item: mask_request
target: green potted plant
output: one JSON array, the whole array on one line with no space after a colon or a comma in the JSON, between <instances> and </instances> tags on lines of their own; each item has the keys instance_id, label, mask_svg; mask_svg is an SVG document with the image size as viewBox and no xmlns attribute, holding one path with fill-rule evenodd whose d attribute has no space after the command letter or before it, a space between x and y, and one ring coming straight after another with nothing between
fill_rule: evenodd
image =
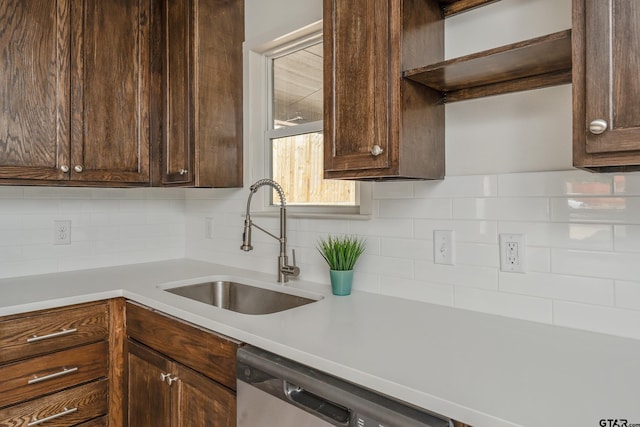
<instances>
[{"instance_id":1,"label":"green potted plant","mask_svg":"<svg viewBox=\"0 0 640 427\"><path fill-rule=\"evenodd\" d=\"M358 259L365 249L366 241L358 237L345 235L337 237L330 236L326 239L319 239L317 247L318 250L329 266L332 291L334 295L350 295L353 276L353 269Z\"/></svg>"}]
</instances>

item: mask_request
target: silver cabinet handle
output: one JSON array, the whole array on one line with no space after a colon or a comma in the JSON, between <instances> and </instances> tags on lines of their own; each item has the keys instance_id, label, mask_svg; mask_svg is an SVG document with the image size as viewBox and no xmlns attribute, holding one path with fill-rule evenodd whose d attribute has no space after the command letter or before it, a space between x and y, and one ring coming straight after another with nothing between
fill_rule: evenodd
<instances>
[{"instance_id":1,"label":"silver cabinet handle","mask_svg":"<svg viewBox=\"0 0 640 427\"><path fill-rule=\"evenodd\" d=\"M60 170L64 173L70 172L69 171L69 166L67 165L61 165Z\"/></svg>"},{"instance_id":2,"label":"silver cabinet handle","mask_svg":"<svg viewBox=\"0 0 640 427\"><path fill-rule=\"evenodd\" d=\"M177 381L178 379L178 377L174 377L176 376L172 377L168 377L167 380L168 385L171 386L173 382Z\"/></svg>"},{"instance_id":3,"label":"silver cabinet handle","mask_svg":"<svg viewBox=\"0 0 640 427\"><path fill-rule=\"evenodd\" d=\"M31 343L40 341L48 339L62 336L70 334L77 332L77 328L67 329L63 328L61 331L45 335L39 336L38 335L34 335L26 340L28 342L26 343Z\"/></svg>"},{"instance_id":4,"label":"silver cabinet handle","mask_svg":"<svg viewBox=\"0 0 640 427\"><path fill-rule=\"evenodd\" d=\"M591 121L589 125L589 131L593 134L601 134L607 130L608 125L606 121L602 119L598 119Z\"/></svg>"},{"instance_id":5,"label":"silver cabinet handle","mask_svg":"<svg viewBox=\"0 0 640 427\"><path fill-rule=\"evenodd\" d=\"M81 173L83 170L83 166L81 165L77 165L74 167L74 171L78 173Z\"/></svg>"},{"instance_id":6,"label":"silver cabinet handle","mask_svg":"<svg viewBox=\"0 0 640 427\"><path fill-rule=\"evenodd\" d=\"M188 170L186 169L181 169L179 172L180 175L186 175L188 172Z\"/></svg>"},{"instance_id":7,"label":"silver cabinet handle","mask_svg":"<svg viewBox=\"0 0 640 427\"><path fill-rule=\"evenodd\" d=\"M77 407L69 409L65 407L63 411L59 413L40 419L36 418L38 417L33 417L33 421L28 423L27 426L30 427L38 425L58 418L78 411Z\"/></svg>"},{"instance_id":8,"label":"silver cabinet handle","mask_svg":"<svg viewBox=\"0 0 640 427\"><path fill-rule=\"evenodd\" d=\"M78 369L77 367L76 367L68 369L66 367L61 371L40 377L36 376L28 381L27 383L30 384L34 384L56 378L73 373L79 370Z\"/></svg>"},{"instance_id":9,"label":"silver cabinet handle","mask_svg":"<svg viewBox=\"0 0 640 427\"><path fill-rule=\"evenodd\" d=\"M377 156L383 153L383 149L378 145L374 145L371 149L370 151L371 155L376 156Z\"/></svg>"},{"instance_id":10,"label":"silver cabinet handle","mask_svg":"<svg viewBox=\"0 0 640 427\"><path fill-rule=\"evenodd\" d=\"M168 380L166 379L171 377L171 373L162 373L160 374L161 378L161 381L166 382L164 381Z\"/></svg>"}]
</instances>

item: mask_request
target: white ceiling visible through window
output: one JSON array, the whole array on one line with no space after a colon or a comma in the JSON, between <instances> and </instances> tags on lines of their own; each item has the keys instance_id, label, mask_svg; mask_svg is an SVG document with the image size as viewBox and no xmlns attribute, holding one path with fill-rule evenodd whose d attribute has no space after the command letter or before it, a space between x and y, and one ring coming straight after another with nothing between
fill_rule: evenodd
<instances>
[{"instance_id":1,"label":"white ceiling visible through window","mask_svg":"<svg viewBox=\"0 0 640 427\"><path fill-rule=\"evenodd\" d=\"M323 93L322 88L323 77L322 73L323 51L323 46L321 42L279 57L274 60L274 80L273 84L274 96L273 114L274 128L294 125L322 120Z\"/></svg>"}]
</instances>

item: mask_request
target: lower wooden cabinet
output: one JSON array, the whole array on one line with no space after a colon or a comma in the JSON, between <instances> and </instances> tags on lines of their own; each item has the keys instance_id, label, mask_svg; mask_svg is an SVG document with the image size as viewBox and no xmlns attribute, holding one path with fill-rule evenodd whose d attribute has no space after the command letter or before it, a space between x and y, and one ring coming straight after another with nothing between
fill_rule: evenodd
<instances>
[{"instance_id":1,"label":"lower wooden cabinet","mask_svg":"<svg viewBox=\"0 0 640 427\"><path fill-rule=\"evenodd\" d=\"M76 426L93 427L112 425L118 427L119 422L108 423L110 405L117 415L116 405L109 403L118 401L118 396L109 392L117 388L116 383L118 376L115 360L122 357L115 344L115 315L118 302L124 308L124 300L113 300L0 317L0 426L23 427L42 425L50 427Z\"/></svg>"},{"instance_id":2,"label":"lower wooden cabinet","mask_svg":"<svg viewBox=\"0 0 640 427\"><path fill-rule=\"evenodd\" d=\"M234 392L206 377L140 344L129 340L128 366L129 372L128 392L129 396L128 412L129 416L128 426L151 426L158 427L181 426L188 427L193 426L230 427L235 426L236 414L236 400Z\"/></svg>"},{"instance_id":3,"label":"lower wooden cabinet","mask_svg":"<svg viewBox=\"0 0 640 427\"><path fill-rule=\"evenodd\" d=\"M236 425L235 364L236 351L240 343L196 326L128 301L126 309L127 328L128 420L129 427L147 426L162 427L232 427Z\"/></svg>"}]
</instances>

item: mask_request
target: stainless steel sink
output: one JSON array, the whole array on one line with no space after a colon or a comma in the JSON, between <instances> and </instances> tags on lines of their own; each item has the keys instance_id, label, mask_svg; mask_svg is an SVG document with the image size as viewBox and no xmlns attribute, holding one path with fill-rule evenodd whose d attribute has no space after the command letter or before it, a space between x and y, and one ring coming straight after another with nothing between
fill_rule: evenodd
<instances>
[{"instance_id":1,"label":"stainless steel sink","mask_svg":"<svg viewBox=\"0 0 640 427\"><path fill-rule=\"evenodd\" d=\"M231 281L220 280L166 289L167 292L225 309L241 313L253 315L275 313L308 304L318 300L313 299Z\"/></svg>"}]
</instances>

